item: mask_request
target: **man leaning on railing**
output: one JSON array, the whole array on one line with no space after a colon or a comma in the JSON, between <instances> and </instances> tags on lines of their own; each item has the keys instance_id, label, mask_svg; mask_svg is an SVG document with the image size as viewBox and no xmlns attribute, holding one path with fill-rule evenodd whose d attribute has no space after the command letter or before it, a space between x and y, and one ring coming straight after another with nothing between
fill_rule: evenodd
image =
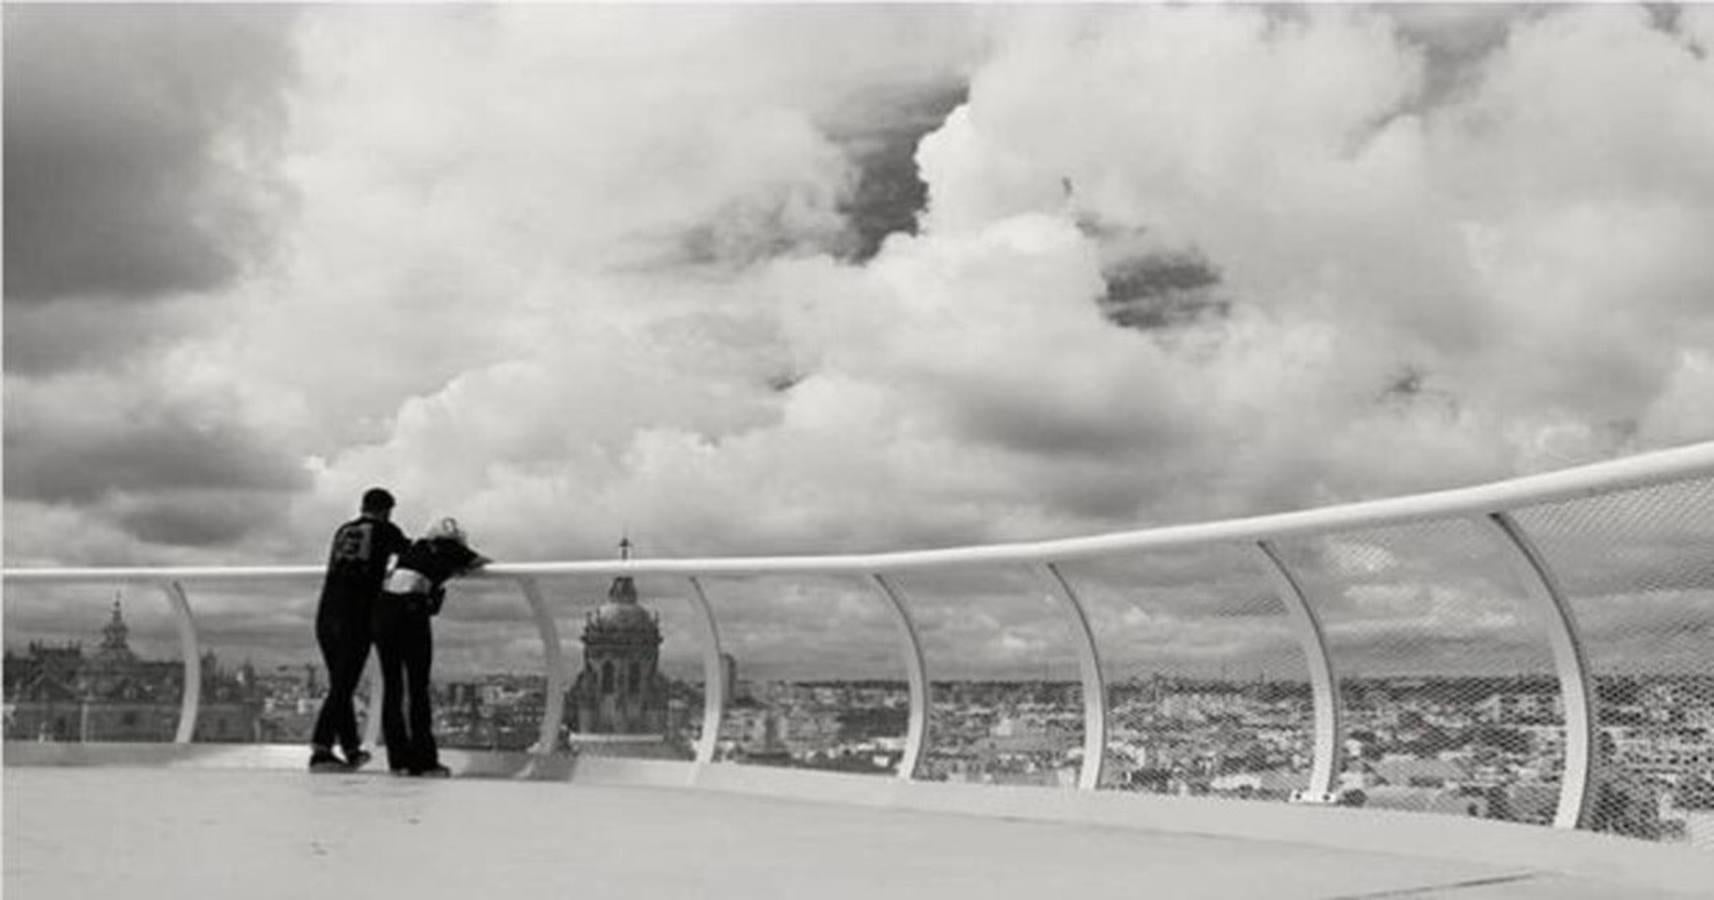
<instances>
[{"instance_id":1,"label":"man leaning on railing","mask_svg":"<svg viewBox=\"0 0 1714 900\"><path fill-rule=\"evenodd\" d=\"M362 748L352 698L370 652L372 607L380 591L390 558L404 550L410 542L401 530L388 520L396 501L387 490L376 487L363 493L359 518L343 523L334 533L317 611L316 637L329 673L329 687L314 728L309 768L313 771L346 771L359 768L372 756ZM335 742L345 751L343 760L333 752Z\"/></svg>"}]
</instances>

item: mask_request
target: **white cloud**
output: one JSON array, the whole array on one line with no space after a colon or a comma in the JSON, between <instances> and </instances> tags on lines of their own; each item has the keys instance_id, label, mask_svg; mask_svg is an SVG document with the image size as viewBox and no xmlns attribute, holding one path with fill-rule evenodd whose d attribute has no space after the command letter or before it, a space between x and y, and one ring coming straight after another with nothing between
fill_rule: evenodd
<instances>
[{"instance_id":1,"label":"white cloud","mask_svg":"<svg viewBox=\"0 0 1714 900\"><path fill-rule=\"evenodd\" d=\"M532 7L321 8L297 18L301 70L281 165L298 198L272 266L227 291L197 336L161 354L155 376L201 398L234 398L242 423L308 463L315 477L274 539L243 552L294 561L317 558L326 533L371 482L393 486L405 525L457 514L493 554L514 559L604 554L623 526L652 554L824 552L1046 537L1154 522L1206 519L1465 483L1714 435L1705 407L1714 341L1714 205L1714 18L1692 7L1667 32L1641 10L1582 7L1453 16L1356 8L704 9ZM919 235L896 235L864 266L833 260L857 169L827 128L885 125L884 93L970 75L970 100L921 144L916 158L930 194ZM1113 262L1194 253L1217 275L1202 317L1152 330L1113 327L1097 303ZM7 529L63 534L62 515L8 507Z\"/></svg>"}]
</instances>

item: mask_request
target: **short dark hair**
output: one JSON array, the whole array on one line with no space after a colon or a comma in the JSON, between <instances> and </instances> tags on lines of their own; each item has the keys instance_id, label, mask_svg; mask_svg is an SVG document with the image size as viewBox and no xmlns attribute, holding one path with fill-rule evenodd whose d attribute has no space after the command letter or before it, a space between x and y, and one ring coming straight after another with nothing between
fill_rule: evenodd
<instances>
[{"instance_id":1,"label":"short dark hair","mask_svg":"<svg viewBox=\"0 0 1714 900\"><path fill-rule=\"evenodd\" d=\"M367 489L362 497L361 507L363 511L381 511L390 510L396 505L393 495L388 491L379 487Z\"/></svg>"}]
</instances>

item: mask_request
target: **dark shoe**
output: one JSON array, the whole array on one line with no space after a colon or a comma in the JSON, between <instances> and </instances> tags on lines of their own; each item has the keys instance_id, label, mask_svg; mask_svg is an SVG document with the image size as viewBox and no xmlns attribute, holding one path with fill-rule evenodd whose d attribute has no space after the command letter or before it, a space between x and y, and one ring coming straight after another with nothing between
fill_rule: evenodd
<instances>
[{"instance_id":1,"label":"dark shoe","mask_svg":"<svg viewBox=\"0 0 1714 900\"><path fill-rule=\"evenodd\" d=\"M423 777L438 778L451 778L452 772L448 767L438 764L427 768L419 770L413 774Z\"/></svg>"},{"instance_id":2,"label":"dark shoe","mask_svg":"<svg viewBox=\"0 0 1714 900\"><path fill-rule=\"evenodd\" d=\"M348 770L354 771L360 769L373 758L372 754L359 748L355 750L347 751L345 755L345 764Z\"/></svg>"},{"instance_id":3,"label":"dark shoe","mask_svg":"<svg viewBox=\"0 0 1714 900\"><path fill-rule=\"evenodd\" d=\"M330 751L324 750L317 750L312 753L308 767L311 772L338 772L347 771L346 763Z\"/></svg>"}]
</instances>

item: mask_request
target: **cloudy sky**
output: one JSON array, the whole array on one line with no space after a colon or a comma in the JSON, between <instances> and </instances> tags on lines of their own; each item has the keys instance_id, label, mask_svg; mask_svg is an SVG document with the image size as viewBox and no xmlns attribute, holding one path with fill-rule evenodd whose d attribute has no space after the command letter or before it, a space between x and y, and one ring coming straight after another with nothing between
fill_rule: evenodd
<instances>
[{"instance_id":1,"label":"cloudy sky","mask_svg":"<svg viewBox=\"0 0 1714 900\"><path fill-rule=\"evenodd\" d=\"M455 514L491 556L514 561L607 556L622 530L652 556L866 551L1043 538L1285 510L1467 484L1714 438L1714 7L1038 7L7 6L5 24L4 555L6 566L314 562L365 486L392 487L406 530ZM965 654L1003 669L1048 647L1069 674L1062 621L1033 598L985 623L925 604L934 640L971 628ZM844 622L892 661L885 610L851 601L848 621L800 585L753 611L756 659L781 621ZM259 626L253 598L203 606L211 621L295 642L310 600L293 598ZM1128 646L1190 645L1145 604L1114 597L1110 619ZM1253 638L1278 614L1245 573L1243 586L1204 591L1256 606ZM1210 659L1244 642L1207 625ZM11 623L47 623L8 591ZM1161 583L1185 581L1181 565L1155 565ZM949 589L948 596L1005 593L992 585Z\"/></svg>"}]
</instances>

